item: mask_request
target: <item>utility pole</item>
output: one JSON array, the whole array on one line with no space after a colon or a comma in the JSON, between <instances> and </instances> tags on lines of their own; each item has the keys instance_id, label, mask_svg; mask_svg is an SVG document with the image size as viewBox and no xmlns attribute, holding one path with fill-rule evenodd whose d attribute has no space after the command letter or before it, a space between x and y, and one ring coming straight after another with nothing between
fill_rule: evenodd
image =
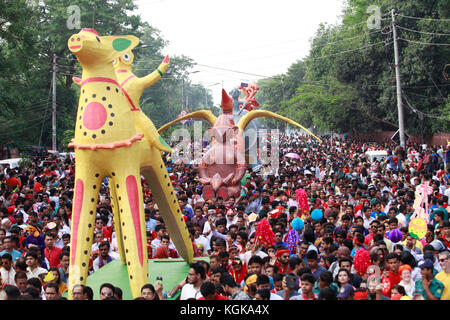
<instances>
[{"instance_id":1,"label":"utility pole","mask_svg":"<svg viewBox=\"0 0 450 320\"><path fill-rule=\"evenodd\" d=\"M168 107L168 115L169 117L168 122L172 121L171 120L170 104L170 88L168 84L167 87L167 91Z\"/></svg>"},{"instance_id":2,"label":"utility pole","mask_svg":"<svg viewBox=\"0 0 450 320\"><path fill-rule=\"evenodd\" d=\"M282 99L283 103L285 101L285 89L283 75L281 75L282 92ZM289 124L285 123L285 132L287 131L288 125ZM284 103L281 105L282 107L285 106L285 103Z\"/></svg>"},{"instance_id":3,"label":"utility pole","mask_svg":"<svg viewBox=\"0 0 450 320\"><path fill-rule=\"evenodd\" d=\"M184 78L183 76L182 81L181 100L181 109L183 112L184 108Z\"/></svg>"},{"instance_id":4,"label":"utility pole","mask_svg":"<svg viewBox=\"0 0 450 320\"><path fill-rule=\"evenodd\" d=\"M56 135L56 54L53 54L53 60L52 65L53 69L52 80L52 129L52 149L56 151L57 150Z\"/></svg>"},{"instance_id":5,"label":"utility pole","mask_svg":"<svg viewBox=\"0 0 450 320\"><path fill-rule=\"evenodd\" d=\"M400 73L399 62L399 55L397 37L397 33L395 15L395 9L392 9L392 25L393 31L394 53L395 60L396 80L397 100L399 131L400 144L405 150L406 146L405 140L404 123L404 117L402 101L401 77Z\"/></svg>"}]
</instances>

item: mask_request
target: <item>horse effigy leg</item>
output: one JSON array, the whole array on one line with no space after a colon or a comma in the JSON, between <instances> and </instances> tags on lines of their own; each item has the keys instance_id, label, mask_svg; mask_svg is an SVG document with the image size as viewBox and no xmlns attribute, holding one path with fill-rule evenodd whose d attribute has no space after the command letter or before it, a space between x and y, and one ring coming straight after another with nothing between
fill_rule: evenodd
<instances>
[{"instance_id":1,"label":"horse effigy leg","mask_svg":"<svg viewBox=\"0 0 450 320\"><path fill-rule=\"evenodd\" d=\"M116 239L119 253L121 258L122 264L126 265L126 257L124 249L123 241L123 237L122 222L120 218L118 200L115 186L111 179L109 179L109 183L110 195L111 202L113 214L114 227L116 235Z\"/></svg>"},{"instance_id":2,"label":"horse effigy leg","mask_svg":"<svg viewBox=\"0 0 450 320\"><path fill-rule=\"evenodd\" d=\"M162 218L163 218L171 238L181 257L189 263L193 261L193 250L192 243L190 239L186 224L183 218L173 186L161 156L157 156L153 155L151 166L141 168L141 172L144 176L152 191L153 196L156 200Z\"/></svg>"},{"instance_id":3,"label":"horse effigy leg","mask_svg":"<svg viewBox=\"0 0 450 320\"><path fill-rule=\"evenodd\" d=\"M85 284L88 273L88 269L91 252L91 248L93 241L93 233L96 214L96 208L98 197L98 190L100 189L102 178L101 174L93 167L89 167L85 166L81 168L77 161L76 168L76 172L74 194L72 216L71 234L73 235L71 241L69 289L69 297L71 294L72 289L75 284Z\"/></svg>"},{"instance_id":4,"label":"horse effigy leg","mask_svg":"<svg viewBox=\"0 0 450 320\"><path fill-rule=\"evenodd\" d=\"M122 234L123 244L131 289L133 297L139 297L142 286L148 282L148 258L146 248L146 233L143 204L142 190L138 168L134 170L129 170L117 171L115 175L112 179L116 190Z\"/></svg>"}]
</instances>

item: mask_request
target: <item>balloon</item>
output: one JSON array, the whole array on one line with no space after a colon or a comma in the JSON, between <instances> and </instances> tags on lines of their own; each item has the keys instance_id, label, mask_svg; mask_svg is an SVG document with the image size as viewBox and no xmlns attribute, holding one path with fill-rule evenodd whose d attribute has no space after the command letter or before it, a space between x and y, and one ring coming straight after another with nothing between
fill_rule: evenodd
<instances>
[{"instance_id":1,"label":"balloon","mask_svg":"<svg viewBox=\"0 0 450 320\"><path fill-rule=\"evenodd\" d=\"M416 219L411 220L409 226L409 230L408 228L409 233L412 237L417 239L421 239L425 236L427 229L427 225L425 221L423 219L419 218L414 218Z\"/></svg>"},{"instance_id":2,"label":"balloon","mask_svg":"<svg viewBox=\"0 0 450 320\"><path fill-rule=\"evenodd\" d=\"M402 237L403 236L401 231L398 229L394 229L389 232L389 240L390 240L394 243L401 241Z\"/></svg>"},{"instance_id":3,"label":"balloon","mask_svg":"<svg viewBox=\"0 0 450 320\"><path fill-rule=\"evenodd\" d=\"M314 209L311 214L311 218L316 221L321 219L323 218L323 214L321 210L319 209Z\"/></svg>"},{"instance_id":4,"label":"balloon","mask_svg":"<svg viewBox=\"0 0 450 320\"><path fill-rule=\"evenodd\" d=\"M292 228L297 231L301 231L303 229L304 225L304 223L302 219L298 217L294 219L293 220L291 223Z\"/></svg>"}]
</instances>

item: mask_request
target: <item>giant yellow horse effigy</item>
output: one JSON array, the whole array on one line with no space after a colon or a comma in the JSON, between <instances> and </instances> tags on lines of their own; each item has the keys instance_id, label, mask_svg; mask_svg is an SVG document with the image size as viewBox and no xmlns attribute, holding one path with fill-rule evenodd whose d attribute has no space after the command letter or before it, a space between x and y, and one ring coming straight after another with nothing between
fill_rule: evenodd
<instances>
[{"instance_id":1,"label":"giant yellow horse effigy","mask_svg":"<svg viewBox=\"0 0 450 320\"><path fill-rule=\"evenodd\" d=\"M148 182L173 241L181 256L188 262L193 261L193 248L178 202L161 156L161 151L170 151L170 148L159 135L154 125L139 109L139 99L143 89L158 80L168 66L167 56L156 72L142 79L132 76L131 67L120 63L139 43L139 38L132 36L100 36L94 29L82 29L78 34L74 34L68 41L68 47L77 58L83 68L82 77L76 81L80 86L80 94L74 138L69 146L75 148L75 184L71 230L72 234L69 274L69 298L72 298L72 289L75 284L85 284L87 277L99 189L104 178L109 178L116 233L122 262L127 265L130 284L133 297L140 297L140 289L148 280L148 264L146 246L146 233L140 175L143 174ZM119 68L114 69L113 60ZM122 76L127 77L128 81L124 81Z\"/></svg>"}]
</instances>

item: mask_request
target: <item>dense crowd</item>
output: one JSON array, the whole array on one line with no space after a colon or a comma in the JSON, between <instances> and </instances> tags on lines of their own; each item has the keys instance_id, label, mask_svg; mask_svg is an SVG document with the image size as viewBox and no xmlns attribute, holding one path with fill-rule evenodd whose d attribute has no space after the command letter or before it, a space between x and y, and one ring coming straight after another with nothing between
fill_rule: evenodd
<instances>
[{"instance_id":1,"label":"dense crowd","mask_svg":"<svg viewBox=\"0 0 450 320\"><path fill-rule=\"evenodd\" d=\"M175 161L165 154L165 162L195 249L195 256L210 258L192 263L184 280L173 288L163 288L160 282L143 286L141 299L160 300L171 298L207 300L385 300L389 299L450 300L450 229L448 200L450 196L450 147L410 144L404 149L392 143L380 144L329 138L320 143L299 133L280 135L279 168L275 170L266 164L254 172L250 168L242 180L241 195L237 198L206 200L202 198L202 186L195 166L185 161ZM32 156L30 165L12 169L7 166L0 171L0 217L1 293L4 299L60 299L67 290L70 249L72 203L74 183L74 158L62 159L56 155ZM89 272L94 272L113 260L119 259L107 179L105 179L99 193ZM148 258L179 258L147 183L143 178L144 200ZM417 239L410 233L409 224L414 215L415 189L427 181L433 191L428 195L427 232L423 238ZM122 290L106 282L100 289L100 299L122 299ZM94 299L90 286L78 285L73 288L73 299ZM368 150L387 150L387 157L371 162L365 155ZM284 157L295 152L296 158Z\"/></svg>"}]
</instances>

